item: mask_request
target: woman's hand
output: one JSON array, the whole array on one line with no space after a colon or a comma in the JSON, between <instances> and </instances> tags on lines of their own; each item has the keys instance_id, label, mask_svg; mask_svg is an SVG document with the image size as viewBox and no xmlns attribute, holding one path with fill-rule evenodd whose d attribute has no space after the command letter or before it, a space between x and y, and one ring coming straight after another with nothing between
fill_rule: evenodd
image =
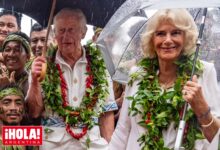
<instances>
[{"instance_id":1,"label":"woman's hand","mask_svg":"<svg viewBox=\"0 0 220 150\"><path fill-rule=\"evenodd\" d=\"M211 114L210 109L204 97L202 92L202 88L198 83L196 75L194 75L192 81L187 81L187 82L183 88L182 93L183 93L183 97L190 105L195 114L196 114L198 121L200 124L202 128L203 133L208 141L211 142L220 127L220 120L215 117Z\"/></svg>"},{"instance_id":2,"label":"woman's hand","mask_svg":"<svg viewBox=\"0 0 220 150\"><path fill-rule=\"evenodd\" d=\"M204 95L203 97L202 89L201 85L198 84L197 76L195 75L194 74L192 81L187 81L182 91L183 95L183 99L189 103L192 109L197 116L200 116L210 108L205 100Z\"/></svg>"}]
</instances>

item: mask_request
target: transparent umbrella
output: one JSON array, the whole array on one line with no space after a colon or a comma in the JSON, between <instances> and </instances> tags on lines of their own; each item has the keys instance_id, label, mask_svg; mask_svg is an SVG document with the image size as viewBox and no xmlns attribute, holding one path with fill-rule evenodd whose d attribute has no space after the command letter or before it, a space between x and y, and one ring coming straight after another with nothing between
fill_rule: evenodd
<instances>
[{"instance_id":1,"label":"transparent umbrella","mask_svg":"<svg viewBox=\"0 0 220 150\"><path fill-rule=\"evenodd\" d=\"M140 38L142 33L147 25L147 21L158 9L171 8L187 8L195 19L195 20L199 28L202 15L202 8L208 8L207 18L205 22L205 28L203 34L202 43L200 47L199 58L214 62L218 73L218 80L220 81L220 40L220 0L196 0L192 1L188 0L165 0L167 1L160 0L154 1L138 0L134 1L130 0L127 0L116 12L111 18L103 30L98 39L98 45L101 49L109 71L111 75L113 80L123 83L126 83L128 80L128 75L130 71L143 56L141 51Z\"/></svg>"}]
</instances>

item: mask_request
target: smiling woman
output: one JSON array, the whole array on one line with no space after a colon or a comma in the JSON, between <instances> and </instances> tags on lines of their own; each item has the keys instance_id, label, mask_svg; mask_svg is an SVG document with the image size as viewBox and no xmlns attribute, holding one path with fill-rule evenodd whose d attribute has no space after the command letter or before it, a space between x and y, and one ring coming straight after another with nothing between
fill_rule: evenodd
<instances>
[{"instance_id":1,"label":"smiling woman","mask_svg":"<svg viewBox=\"0 0 220 150\"><path fill-rule=\"evenodd\" d=\"M153 40L153 44L154 44L159 61L160 64L162 61L166 61L174 59L174 60L177 59L181 52L183 48L184 40L184 32L180 30L174 26L166 22L167 23L163 23L163 27L161 24L161 27L157 28L157 32L156 30L154 36Z\"/></svg>"},{"instance_id":2,"label":"smiling woman","mask_svg":"<svg viewBox=\"0 0 220 150\"><path fill-rule=\"evenodd\" d=\"M128 150L153 149L157 150L162 149L173 149L177 134L176 128L179 124L180 118L183 118L183 107L187 101L191 107L186 112L186 127L184 131L183 142L182 146L187 150L198 149L217 149L219 124L219 120L216 118L220 116L219 105L219 89L217 84L216 73L213 64L199 60L196 61L195 70L195 76L189 81L192 70L192 61L195 51L196 41L198 33L196 25L192 17L187 10L178 8L179 9L160 9L149 19L141 38L141 43L145 57L139 63L137 67L133 69L126 90L119 120L109 145L111 150L124 149Z\"/></svg>"}]
</instances>

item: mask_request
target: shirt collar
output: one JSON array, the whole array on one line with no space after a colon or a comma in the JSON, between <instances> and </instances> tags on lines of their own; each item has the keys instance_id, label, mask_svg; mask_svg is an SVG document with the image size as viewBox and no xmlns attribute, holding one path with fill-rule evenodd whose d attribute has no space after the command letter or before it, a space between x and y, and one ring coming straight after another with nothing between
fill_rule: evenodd
<instances>
[{"instance_id":1,"label":"shirt collar","mask_svg":"<svg viewBox=\"0 0 220 150\"><path fill-rule=\"evenodd\" d=\"M67 65L68 65L62 57L59 50L58 50L56 54L56 63ZM86 55L86 51L84 47L82 47L82 49L83 55L78 59L76 63L87 63Z\"/></svg>"}]
</instances>

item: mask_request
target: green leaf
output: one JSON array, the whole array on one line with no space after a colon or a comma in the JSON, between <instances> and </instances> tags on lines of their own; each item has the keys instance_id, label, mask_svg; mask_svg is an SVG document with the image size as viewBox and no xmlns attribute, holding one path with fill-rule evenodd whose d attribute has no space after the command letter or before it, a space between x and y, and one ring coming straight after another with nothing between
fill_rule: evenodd
<instances>
[{"instance_id":1,"label":"green leaf","mask_svg":"<svg viewBox=\"0 0 220 150\"><path fill-rule=\"evenodd\" d=\"M151 59L145 58L140 61L138 65L140 67L139 71L138 71L130 75L129 87L130 86L137 81L138 91L133 95L126 98L131 102L129 109L129 115L133 116L140 115L142 119L137 123L141 126L145 128L148 132L140 136L138 140L143 150L147 149L158 150L166 150L170 149L164 146L164 142L162 136L162 131L167 129L171 122L175 121L175 126L179 126L178 125L180 119L179 112L183 107L185 102L182 98L182 88L190 76L192 68L192 56L181 56L179 60L174 63L178 66L177 73L177 78L173 87L173 89L164 90L160 87L159 80L157 74L158 69L159 71L159 66L157 58ZM191 120L195 120L193 112L190 109L186 114L186 120L190 121L190 130L188 131L187 138L183 140L187 142L184 145L186 149L193 149L194 145L196 139L202 138L201 130L199 130L199 127ZM196 73L199 73L201 70L200 66L201 62L198 60L196 67Z\"/></svg>"},{"instance_id":2,"label":"green leaf","mask_svg":"<svg viewBox=\"0 0 220 150\"><path fill-rule=\"evenodd\" d=\"M45 79L42 83L42 87L45 95L45 106L46 112L56 112L59 116L63 117L66 123L72 125L76 125L77 123L81 123L85 125L90 129L96 124L92 118L93 117L99 117L103 111L104 103L106 99L109 94L108 90L107 73L104 60L100 51L94 44L88 43L85 47L86 51L86 55L87 59L90 64L91 71L85 73L88 77L92 77L92 83L91 88L86 88L85 94L83 97L82 102L79 107L73 107L69 106L63 107L63 97L66 95L62 95L61 91L66 89L62 87L66 83L61 83L63 72L58 69L55 63L55 55L58 47L50 47L48 51L47 58L48 56L47 64L48 70L47 68L47 73ZM80 115L72 115L73 112L80 112ZM94 110L93 107L97 107L98 112ZM88 147L90 142L87 141ZM91 103L95 103L91 106L90 105Z\"/></svg>"}]
</instances>

